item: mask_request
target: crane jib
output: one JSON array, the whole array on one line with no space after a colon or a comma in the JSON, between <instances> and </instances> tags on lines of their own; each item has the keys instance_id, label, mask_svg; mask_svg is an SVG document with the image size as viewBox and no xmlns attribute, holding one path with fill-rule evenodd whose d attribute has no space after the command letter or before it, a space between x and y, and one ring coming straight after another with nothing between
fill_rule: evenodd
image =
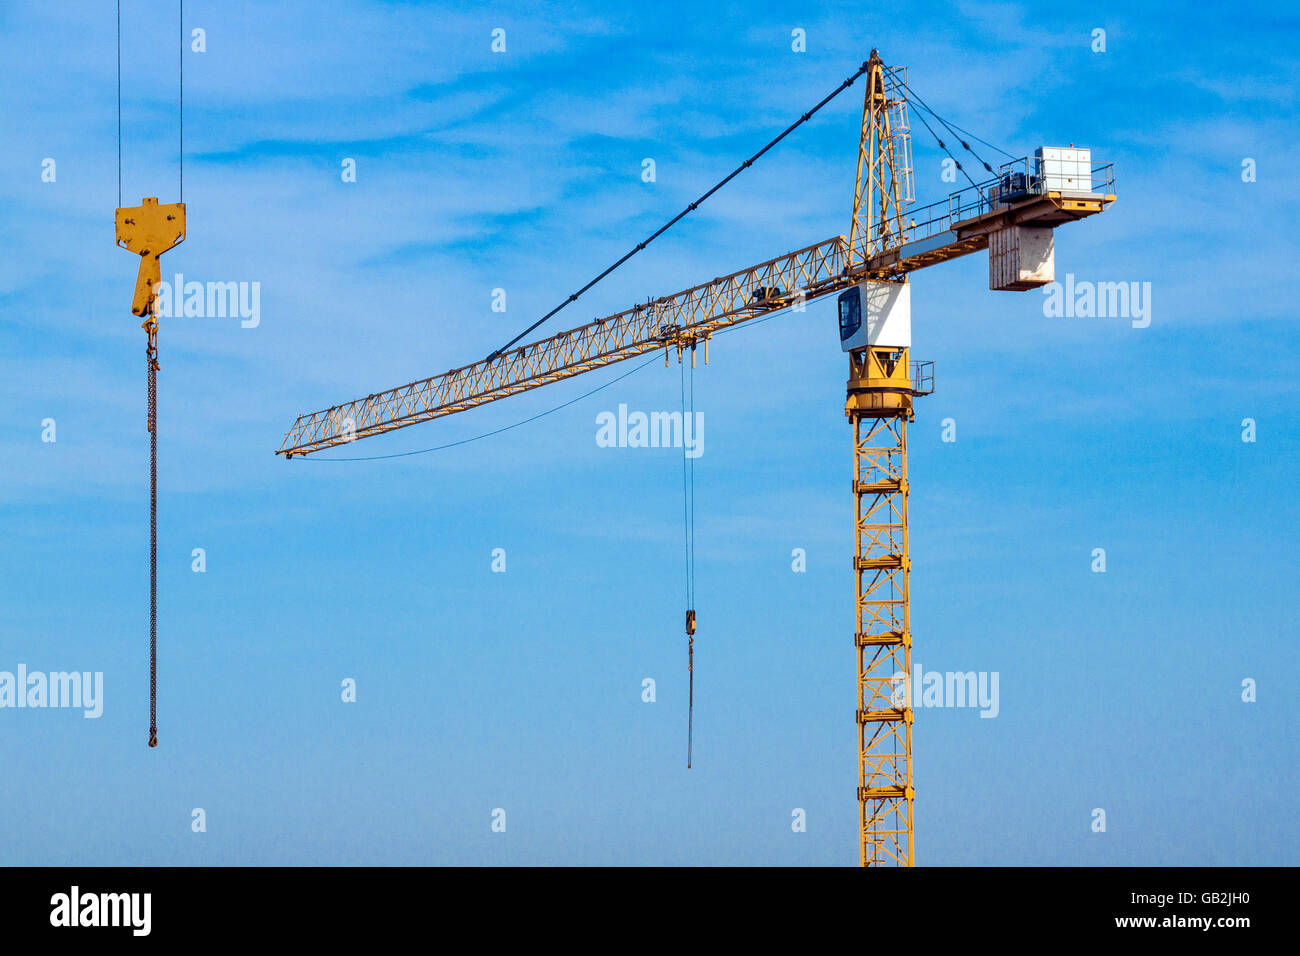
<instances>
[{"instance_id":1,"label":"crane jib","mask_svg":"<svg viewBox=\"0 0 1300 956\"><path fill-rule=\"evenodd\" d=\"M455 413L669 346L705 340L715 331L847 288L864 278L897 278L914 270L989 248L990 238L1015 227L1048 228L1100 212L1115 199L1110 165L1093 168L1094 191L1075 194L1043 191L998 198L1009 177L1006 173L927 206L915 209L891 231L891 240L864 260L855 262L847 238L838 236L582 326L493 355L489 359L297 418L276 454L300 456Z\"/></svg>"},{"instance_id":2,"label":"crane jib","mask_svg":"<svg viewBox=\"0 0 1300 956\"><path fill-rule=\"evenodd\" d=\"M763 263L506 352L499 356L298 418L278 452L287 456L302 455L450 414L665 347L705 339L715 331L840 290L854 281L847 273L847 244L838 236Z\"/></svg>"}]
</instances>

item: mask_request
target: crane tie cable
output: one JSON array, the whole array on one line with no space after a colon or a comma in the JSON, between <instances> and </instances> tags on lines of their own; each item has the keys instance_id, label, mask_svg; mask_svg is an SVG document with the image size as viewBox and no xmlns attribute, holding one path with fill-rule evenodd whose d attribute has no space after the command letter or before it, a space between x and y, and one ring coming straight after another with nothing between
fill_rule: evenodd
<instances>
[{"instance_id":1,"label":"crane tie cable","mask_svg":"<svg viewBox=\"0 0 1300 956\"><path fill-rule=\"evenodd\" d=\"M910 97L915 99L923 108L956 135L960 134L967 136L1014 161L1019 158L994 144L973 134L954 123L942 117L915 94L911 87L904 83L903 85ZM971 147L963 140L962 145L976 155Z\"/></svg>"},{"instance_id":2,"label":"crane tie cable","mask_svg":"<svg viewBox=\"0 0 1300 956\"><path fill-rule=\"evenodd\" d=\"M863 62L857 71L761 149L738 166L729 174L648 237L538 320L501 347L492 352L484 361L491 362L582 295L646 247L657 238L699 206L791 133L806 122L829 102L854 83L869 67L869 62Z\"/></svg>"},{"instance_id":3,"label":"crane tie cable","mask_svg":"<svg viewBox=\"0 0 1300 956\"><path fill-rule=\"evenodd\" d=\"M978 137L963 130L945 119L935 111L904 81L901 84L908 98L914 100L922 108L929 113L959 141L962 147L968 151L988 172L995 173L994 168L978 154L970 144L962 137L962 133L1006 156L1014 161L1015 157L998 147ZM947 151L946 147L925 121L923 116L918 112L918 116L938 141L940 146ZM959 170L961 165L957 163Z\"/></svg>"},{"instance_id":4,"label":"crane tie cable","mask_svg":"<svg viewBox=\"0 0 1300 956\"><path fill-rule=\"evenodd\" d=\"M960 161L956 159L943 141L925 119L924 114L918 111L916 115L935 139L939 146L948 156L954 162L956 169L964 175L974 188L978 185L965 169Z\"/></svg>"}]
</instances>

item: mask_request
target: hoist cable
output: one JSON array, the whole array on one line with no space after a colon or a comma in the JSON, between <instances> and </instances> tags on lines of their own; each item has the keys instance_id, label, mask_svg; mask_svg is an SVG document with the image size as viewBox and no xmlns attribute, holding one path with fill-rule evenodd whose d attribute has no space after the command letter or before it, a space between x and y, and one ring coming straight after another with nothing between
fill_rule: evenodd
<instances>
[{"instance_id":1,"label":"hoist cable","mask_svg":"<svg viewBox=\"0 0 1300 956\"><path fill-rule=\"evenodd\" d=\"M690 607L694 611L696 598L696 558L695 503L694 458L690 458L690 592ZM688 701L688 770L691 765L693 753L693 694L694 678L693 659L694 633L688 635L689 696ZM694 352L692 348L692 364L690 374L689 400L690 404L690 420L697 447L699 442L699 433L696 427L694 385ZM683 447L685 452L685 424L684 420L683 427Z\"/></svg>"},{"instance_id":2,"label":"hoist cable","mask_svg":"<svg viewBox=\"0 0 1300 956\"><path fill-rule=\"evenodd\" d=\"M179 48L178 55L179 97L178 122L179 132L178 155L179 201L183 203L184 199L183 159L184 155L183 114L183 71L185 44L183 0L178 0ZM121 0L118 0L116 11L117 77L117 154L118 176L118 208L122 206L123 189L122 142L122 83Z\"/></svg>"},{"instance_id":3,"label":"hoist cable","mask_svg":"<svg viewBox=\"0 0 1300 956\"><path fill-rule=\"evenodd\" d=\"M121 77L121 0L118 0L117 5L117 147L118 169L118 207L122 207L122 125L121 92L122 88Z\"/></svg>"},{"instance_id":4,"label":"hoist cable","mask_svg":"<svg viewBox=\"0 0 1300 956\"><path fill-rule=\"evenodd\" d=\"M685 600L687 609L692 608L693 593L692 580L692 517L690 505L691 499L689 477L689 465L685 437L689 412L687 400L685 361L679 361L680 371L680 403L682 419L682 434L683 518L685 569Z\"/></svg>"},{"instance_id":5,"label":"hoist cable","mask_svg":"<svg viewBox=\"0 0 1300 956\"><path fill-rule=\"evenodd\" d=\"M178 0L179 14L178 22L179 30L179 109L178 113L179 137L178 160L179 188L179 202L183 203L184 199L183 184L183 141L183 69L185 46L183 7L183 0Z\"/></svg>"},{"instance_id":6,"label":"hoist cable","mask_svg":"<svg viewBox=\"0 0 1300 956\"><path fill-rule=\"evenodd\" d=\"M688 743L687 768L691 769L693 756L693 693L694 677L693 660L695 617L694 599L695 595L694 459L690 457L686 439L687 429L693 427L695 422L694 401L694 348L689 376L690 386L688 391L686 364L683 357L679 356L681 371L682 442L683 454L683 520L685 543L686 577L686 626L688 642Z\"/></svg>"},{"instance_id":7,"label":"hoist cable","mask_svg":"<svg viewBox=\"0 0 1300 956\"><path fill-rule=\"evenodd\" d=\"M869 68L869 63L865 61L856 72L767 144L657 230L545 315L488 356L485 361L492 361L563 309L643 249L709 198L810 118L829 102L855 82Z\"/></svg>"},{"instance_id":8,"label":"hoist cable","mask_svg":"<svg viewBox=\"0 0 1300 956\"><path fill-rule=\"evenodd\" d=\"M690 567L691 607L694 608L696 593L696 571L695 492L695 457L690 457L690 526L691 530L690 545ZM695 411L694 376L694 365L692 361L689 378L690 420L697 449L700 440ZM685 450L685 421L683 427L683 445ZM692 349L692 360L694 356L694 349Z\"/></svg>"}]
</instances>

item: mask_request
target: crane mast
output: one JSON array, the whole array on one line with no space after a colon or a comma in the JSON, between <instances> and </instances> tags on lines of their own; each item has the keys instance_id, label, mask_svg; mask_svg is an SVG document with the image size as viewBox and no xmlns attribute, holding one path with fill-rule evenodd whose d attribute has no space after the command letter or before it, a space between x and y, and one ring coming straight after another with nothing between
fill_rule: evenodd
<instances>
[{"instance_id":1,"label":"crane mast","mask_svg":"<svg viewBox=\"0 0 1300 956\"><path fill-rule=\"evenodd\" d=\"M855 586L858 706L860 865L912 865L914 855L912 748L913 713L908 694L899 695L899 675L911 675L908 526L907 425L913 418L913 384L909 359L910 319L907 337L849 352L846 413L853 431L855 522ZM905 101L898 93L894 70L887 70L873 50L867 77L849 249L851 262L865 262L882 250L903 245L903 205L911 199L910 145ZM872 278L891 279L890 270L868 273Z\"/></svg>"},{"instance_id":2,"label":"crane mast","mask_svg":"<svg viewBox=\"0 0 1300 956\"><path fill-rule=\"evenodd\" d=\"M855 515L855 575L860 862L863 866L914 865L911 656L907 425L913 420L913 398L933 392L933 365L911 360L909 272L989 248L991 289L1025 290L1054 280L1053 228L1103 211L1115 198L1110 165L1093 167L1089 150L1042 149L1034 156L1004 165L995 178L923 207L906 209L914 200L906 75L902 67L888 67L874 49L858 74L867 76L849 237L837 236L733 273L438 375L297 417L276 453L291 459L458 412L660 349L668 355L704 345L720 330L838 292L841 345L849 360L845 410L852 432Z\"/></svg>"}]
</instances>

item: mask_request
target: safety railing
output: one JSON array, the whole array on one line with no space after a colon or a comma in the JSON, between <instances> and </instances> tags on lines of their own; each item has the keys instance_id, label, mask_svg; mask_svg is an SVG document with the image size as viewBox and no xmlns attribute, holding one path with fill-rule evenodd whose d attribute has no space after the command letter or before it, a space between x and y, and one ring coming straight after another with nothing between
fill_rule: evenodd
<instances>
[{"instance_id":1,"label":"safety railing","mask_svg":"<svg viewBox=\"0 0 1300 956\"><path fill-rule=\"evenodd\" d=\"M1009 162L1000 167L998 174L991 178L951 193L947 198L903 212L896 234L900 235L902 244L920 241L952 231L956 224L994 211L1008 204L1050 191L1039 171L1039 159L1031 156ZM1115 188L1113 163L1091 165L1091 192L1113 196Z\"/></svg>"},{"instance_id":2,"label":"safety railing","mask_svg":"<svg viewBox=\"0 0 1300 956\"><path fill-rule=\"evenodd\" d=\"M911 368L912 394L917 395L928 395L934 392L934 361L912 361Z\"/></svg>"}]
</instances>

